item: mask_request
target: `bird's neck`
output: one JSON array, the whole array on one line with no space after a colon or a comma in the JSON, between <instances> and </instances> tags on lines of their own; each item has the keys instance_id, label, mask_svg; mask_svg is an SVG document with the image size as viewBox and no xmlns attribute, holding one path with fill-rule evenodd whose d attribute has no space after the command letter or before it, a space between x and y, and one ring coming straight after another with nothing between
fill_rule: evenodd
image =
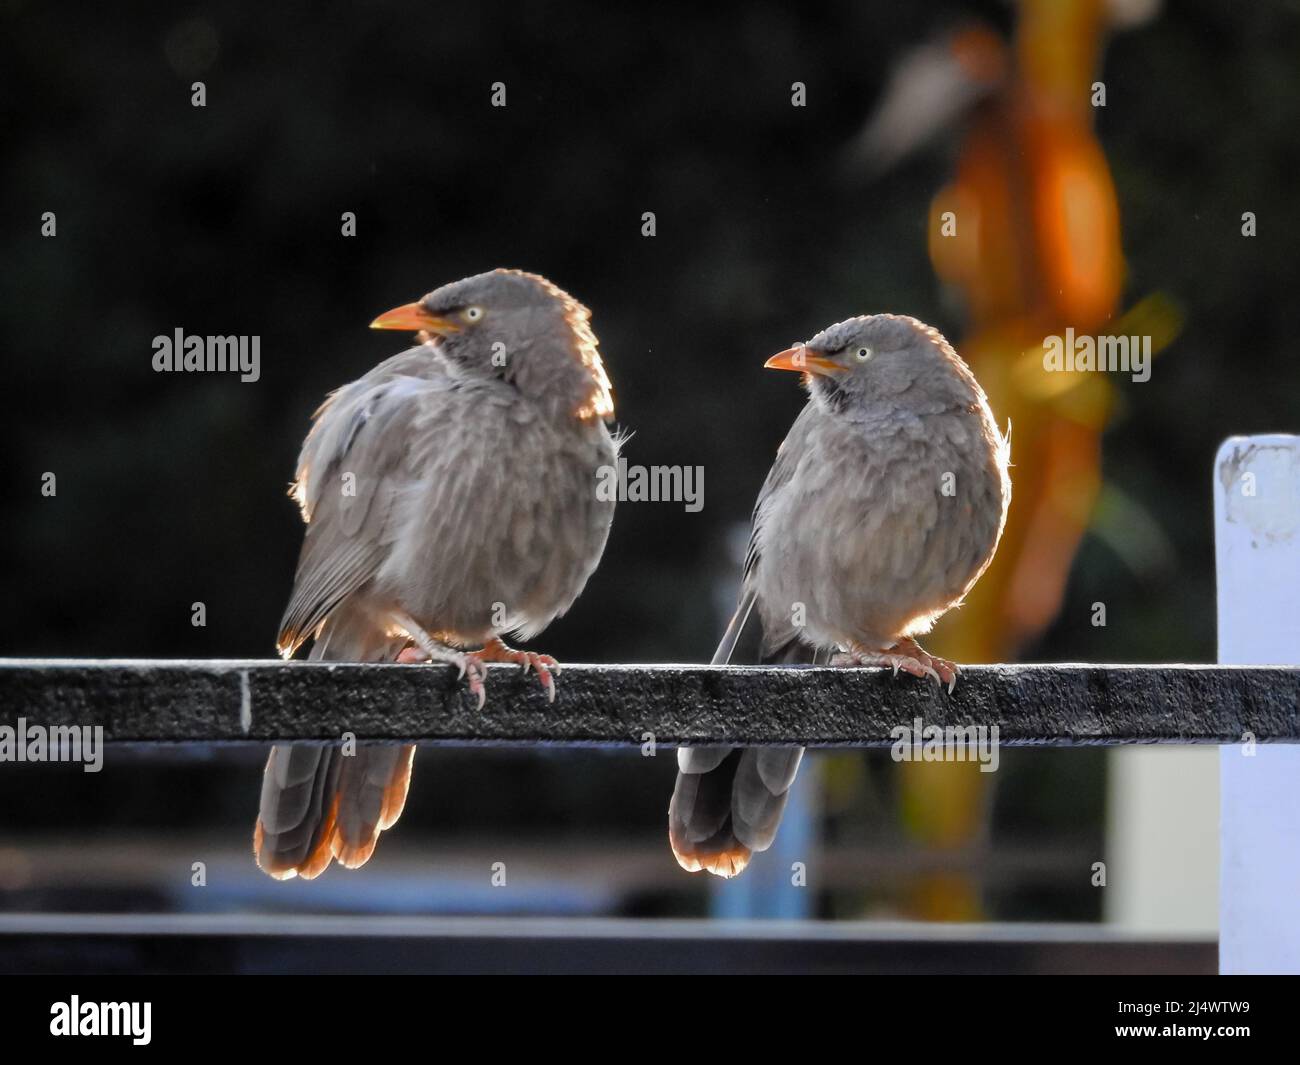
<instances>
[{"instance_id":1,"label":"bird's neck","mask_svg":"<svg viewBox=\"0 0 1300 1065\"><path fill-rule=\"evenodd\" d=\"M819 409L829 414L839 414L844 412L849 404L850 396L836 381L827 376L808 374L807 385L811 399Z\"/></svg>"},{"instance_id":2,"label":"bird's neck","mask_svg":"<svg viewBox=\"0 0 1300 1065\"><path fill-rule=\"evenodd\" d=\"M527 400L554 418L575 417L582 421L600 421L612 416L614 411L611 387L593 337L588 341L581 336L553 344L544 350L535 349L507 371L507 378Z\"/></svg>"}]
</instances>

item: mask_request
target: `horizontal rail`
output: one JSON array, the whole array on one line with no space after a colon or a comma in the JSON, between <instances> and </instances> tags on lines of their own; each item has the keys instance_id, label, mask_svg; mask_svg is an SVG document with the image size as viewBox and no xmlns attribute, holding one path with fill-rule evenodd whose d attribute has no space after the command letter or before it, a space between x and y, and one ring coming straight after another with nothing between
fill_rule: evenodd
<instances>
[{"instance_id":1,"label":"horizontal rail","mask_svg":"<svg viewBox=\"0 0 1300 1065\"><path fill-rule=\"evenodd\" d=\"M852 922L727 921L508 917L318 917L303 915L97 915L0 913L0 972L62 974L235 972L242 973L627 973L750 973L759 971L871 973L928 972L979 974L1006 972L1170 975L1214 972L1216 948L1212 940L1123 934L1099 925L953 925Z\"/></svg>"},{"instance_id":2,"label":"horizontal rail","mask_svg":"<svg viewBox=\"0 0 1300 1065\"><path fill-rule=\"evenodd\" d=\"M997 726L1001 744L1051 746L1174 743L1300 742L1300 668L1172 665L994 665L965 667L954 692L888 670L674 665L566 665L555 704L548 704L536 680L512 666L492 666L482 712L449 666L350 664L249 660L72 660L0 659L0 727L100 726L108 743L265 743L271 741L338 742L347 732L361 740L450 745L641 745L651 733L656 744L668 746L724 742L755 745L890 746L900 726Z\"/></svg>"}]
</instances>

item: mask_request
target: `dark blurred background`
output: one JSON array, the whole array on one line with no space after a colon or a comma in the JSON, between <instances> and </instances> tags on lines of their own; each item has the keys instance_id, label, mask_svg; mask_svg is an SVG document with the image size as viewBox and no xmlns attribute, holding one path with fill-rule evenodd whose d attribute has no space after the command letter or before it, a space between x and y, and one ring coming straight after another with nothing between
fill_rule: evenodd
<instances>
[{"instance_id":1,"label":"dark blurred background","mask_svg":"<svg viewBox=\"0 0 1300 1065\"><path fill-rule=\"evenodd\" d=\"M976 294L937 272L932 204L992 128L1013 131L996 149L1009 168L1040 166L1012 128L1036 92L1031 55L1049 72L1089 64L1107 95L1061 124L1105 153L1090 178L1118 207L1123 261L1100 281L1116 294L1097 322L1156 305L1159 354L1149 383L1110 378L1100 412L1074 421L1101 440L1099 470L1086 440L1071 455L1098 483L1077 494L1079 528L1059 534L1059 568L991 579L989 597L1024 581L1046 590L1044 611L966 659L1209 661L1214 657L1210 460L1225 435L1296 429L1299 375L1291 341L1300 322L1296 129L1300 128L1300 4L1097 4L1087 20L1043 28L1042 5L992 2L778 4L761 0L649 11L594 4L80 5L0 0L0 347L4 360L0 653L9 656L269 657L300 544L300 518L285 493L309 416L324 395L396 350L394 336L367 331L375 314L448 281L502 264L541 272L591 306L633 463L703 465L706 506L697 514L671 503L621 505L603 563L575 608L536 644L565 662L707 661L734 593L736 543L775 450L804 398L790 377L762 372L765 357L847 315L882 310L915 314L970 349L1000 417L1030 402L1002 378ZM608 752L421 752L406 813L365 870L281 886L259 876L248 851L263 755L252 751L112 752L102 775L67 767L0 766L0 907L11 909L286 908L669 914L726 910L717 887L677 870L663 838L674 760ZM912 794L886 755L828 755L800 798L825 859L795 913L1092 920L1104 909L1086 871L1105 847L1106 758L1097 751L1006 751L996 790L956 792L979 815L945 842L907 818ZM970 30L997 61L975 66L970 99L895 159L855 157L891 92L891 75L917 48L946 47ZM180 327L190 333L261 335L261 378L152 372L152 338ZM1013 458L1051 484L1049 421L1016 412ZM1076 319L1010 296L992 314L1049 332ZM952 626L995 635L1006 630L1006 612L976 604ZM486 891L486 864L514 858L522 871L510 893ZM194 860L220 870L200 897L188 887ZM490 107L492 82L506 83L507 107ZM206 83L206 107L191 106L192 82ZM57 474L57 497L41 496L44 472ZM57 214L57 237L41 236L45 211ZM72 844L101 847L90 869ZM644 211L656 213L657 235L641 236ZM195 601L206 603L206 627L190 624ZM792 83L806 84L806 106L792 106ZM1256 213L1257 236L1242 236L1245 211Z\"/></svg>"}]
</instances>

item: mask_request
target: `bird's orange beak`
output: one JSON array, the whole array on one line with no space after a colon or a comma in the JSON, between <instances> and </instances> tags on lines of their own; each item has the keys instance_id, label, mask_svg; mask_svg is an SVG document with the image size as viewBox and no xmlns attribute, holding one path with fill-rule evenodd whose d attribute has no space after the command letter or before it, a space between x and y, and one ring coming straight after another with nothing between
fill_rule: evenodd
<instances>
[{"instance_id":1,"label":"bird's orange beak","mask_svg":"<svg viewBox=\"0 0 1300 1065\"><path fill-rule=\"evenodd\" d=\"M460 326L450 319L432 314L417 301L393 308L376 318L369 326L373 329L418 331L425 331L438 335L460 332Z\"/></svg>"},{"instance_id":2,"label":"bird's orange beak","mask_svg":"<svg viewBox=\"0 0 1300 1065\"><path fill-rule=\"evenodd\" d=\"M769 358L764 365L768 368L825 375L839 371L841 368L839 364L822 356L804 345L796 345Z\"/></svg>"}]
</instances>

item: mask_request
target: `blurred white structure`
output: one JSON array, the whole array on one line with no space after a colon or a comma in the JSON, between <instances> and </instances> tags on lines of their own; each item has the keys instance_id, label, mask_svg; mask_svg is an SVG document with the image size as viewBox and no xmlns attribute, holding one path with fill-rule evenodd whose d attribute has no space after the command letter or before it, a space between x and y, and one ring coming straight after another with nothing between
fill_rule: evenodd
<instances>
[{"instance_id":1,"label":"blurred white structure","mask_svg":"<svg viewBox=\"0 0 1300 1065\"><path fill-rule=\"evenodd\" d=\"M1228 439L1219 449L1214 476L1219 660L1227 665L1300 665L1300 436L1271 435ZM1300 745L1262 745L1252 748L1249 743L1220 749L1221 808L1220 969L1222 973L1300 973Z\"/></svg>"},{"instance_id":2,"label":"blurred white structure","mask_svg":"<svg viewBox=\"0 0 1300 1065\"><path fill-rule=\"evenodd\" d=\"M1300 746L1251 746L1244 744L1218 749L1122 748L1110 754L1106 919L1127 929L1181 934L1220 931L1223 972L1300 972ZM1275 435L1229 439L1221 447L1213 470L1220 663L1244 665L1300 664L1300 436Z\"/></svg>"},{"instance_id":3,"label":"blurred white structure","mask_svg":"<svg viewBox=\"0 0 1300 1065\"><path fill-rule=\"evenodd\" d=\"M1105 912L1106 920L1129 932L1212 937L1218 929L1219 823L1219 750L1215 747L1134 747L1116 748L1109 753Z\"/></svg>"}]
</instances>

